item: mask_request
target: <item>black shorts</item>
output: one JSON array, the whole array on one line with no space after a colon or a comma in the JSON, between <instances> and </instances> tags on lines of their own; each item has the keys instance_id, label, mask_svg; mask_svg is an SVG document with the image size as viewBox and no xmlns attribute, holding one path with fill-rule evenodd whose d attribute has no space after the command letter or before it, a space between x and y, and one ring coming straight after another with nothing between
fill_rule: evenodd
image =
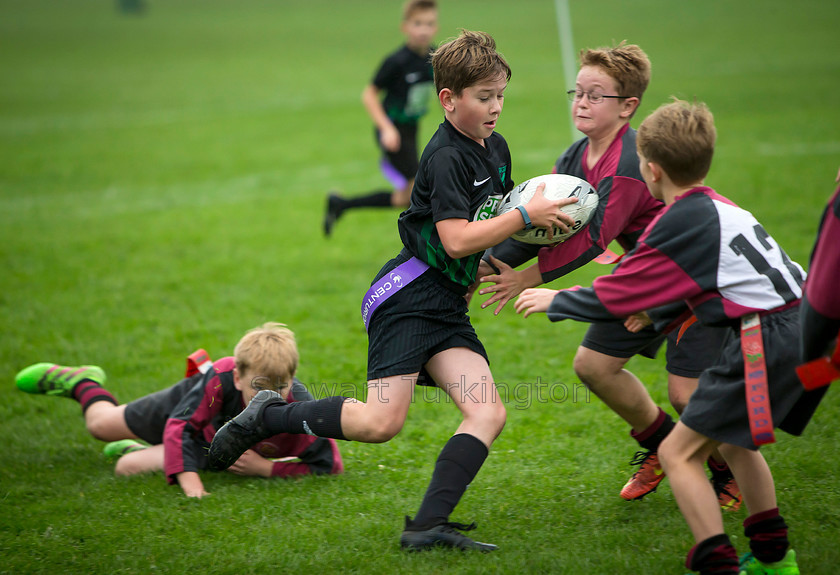
<instances>
[{"instance_id":1,"label":"black shorts","mask_svg":"<svg viewBox=\"0 0 840 575\"><path fill-rule=\"evenodd\" d=\"M165 425L172 411L181 400L196 384L200 382L203 374L199 373L191 377L183 379L172 387L156 392L126 404L124 415L128 427L139 438L153 445L162 444Z\"/></svg>"},{"instance_id":2,"label":"black shorts","mask_svg":"<svg viewBox=\"0 0 840 575\"><path fill-rule=\"evenodd\" d=\"M717 362L727 329L709 327L696 322L689 327L680 338L678 330L674 330L667 335L657 332L651 325L636 333L632 333L625 328L623 322L591 323L580 346L617 358L629 358L637 354L649 358L654 358L662 344L667 340L666 363L666 370L674 375L696 378L706 369L712 366Z\"/></svg>"},{"instance_id":3,"label":"black shorts","mask_svg":"<svg viewBox=\"0 0 840 575\"><path fill-rule=\"evenodd\" d=\"M754 450L758 449L751 438L746 398L744 366L739 330L728 329L719 364L701 373L698 385L680 419L689 428L714 440ZM762 316L761 323L773 425L793 435L801 435L827 388L806 392L799 381L794 368L799 364L799 349L800 331L797 307Z\"/></svg>"},{"instance_id":4,"label":"black shorts","mask_svg":"<svg viewBox=\"0 0 840 575\"><path fill-rule=\"evenodd\" d=\"M406 180L411 180L415 178L419 165L419 159L417 139L418 129L418 124L394 124L400 135L400 148L395 152L391 152L382 148L379 138L379 131L375 129L375 137L378 145L382 151L383 161ZM399 182L395 182L387 167L383 165L383 171L386 177L397 187L402 187Z\"/></svg>"},{"instance_id":5,"label":"black shorts","mask_svg":"<svg viewBox=\"0 0 840 575\"><path fill-rule=\"evenodd\" d=\"M375 310L369 324L368 370L367 375L369 381L395 375L420 373L419 385L435 385L426 376L424 366L432 356L444 350L456 347L466 347L481 355L487 360L487 354L483 345L479 340L468 316L468 305L463 295L444 286L438 279L434 269L430 269L412 282L403 287ZM404 257L399 257L386 264L374 281L404 261Z\"/></svg>"},{"instance_id":6,"label":"black shorts","mask_svg":"<svg viewBox=\"0 0 840 575\"><path fill-rule=\"evenodd\" d=\"M715 327L707 326L695 321L681 335L678 328L667 335L668 344L666 350L666 369L670 374L691 378L698 378L702 372L718 363L724 342L731 329L724 327Z\"/></svg>"}]
</instances>

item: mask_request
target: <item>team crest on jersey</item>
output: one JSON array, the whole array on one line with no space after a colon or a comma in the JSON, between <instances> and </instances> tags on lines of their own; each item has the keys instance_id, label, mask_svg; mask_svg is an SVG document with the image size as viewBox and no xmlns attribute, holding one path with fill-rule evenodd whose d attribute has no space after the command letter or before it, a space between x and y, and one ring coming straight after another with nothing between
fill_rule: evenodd
<instances>
[{"instance_id":1,"label":"team crest on jersey","mask_svg":"<svg viewBox=\"0 0 840 575\"><path fill-rule=\"evenodd\" d=\"M499 174L502 185L504 185L507 172L507 165L506 165L499 167Z\"/></svg>"},{"instance_id":2,"label":"team crest on jersey","mask_svg":"<svg viewBox=\"0 0 840 575\"><path fill-rule=\"evenodd\" d=\"M502 195L493 195L488 197L484 204L478 209L474 218L474 221L480 221L490 219L496 215L496 211L502 199Z\"/></svg>"}]
</instances>

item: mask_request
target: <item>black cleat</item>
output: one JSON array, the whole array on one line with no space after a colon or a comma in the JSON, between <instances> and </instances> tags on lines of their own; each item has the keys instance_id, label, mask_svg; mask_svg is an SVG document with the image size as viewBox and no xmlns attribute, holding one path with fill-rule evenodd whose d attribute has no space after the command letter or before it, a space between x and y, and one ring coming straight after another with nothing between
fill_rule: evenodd
<instances>
[{"instance_id":1,"label":"black cleat","mask_svg":"<svg viewBox=\"0 0 840 575\"><path fill-rule=\"evenodd\" d=\"M434 547L447 547L465 550L471 549L485 552L489 552L499 549L496 545L474 541L458 531L469 531L477 528L475 523L468 525L451 522L441 524L426 530L418 531L408 530L410 519L406 516L406 528L400 538L400 547L409 551L418 551L430 549Z\"/></svg>"},{"instance_id":2,"label":"black cleat","mask_svg":"<svg viewBox=\"0 0 840 575\"><path fill-rule=\"evenodd\" d=\"M230 420L215 434L208 451L209 468L216 470L222 470L226 469L236 462L243 453L261 440L274 435L265 429L262 416L265 409L268 405L286 405L287 403L278 392L270 390L260 390L242 412Z\"/></svg>"},{"instance_id":3,"label":"black cleat","mask_svg":"<svg viewBox=\"0 0 840 575\"><path fill-rule=\"evenodd\" d=\"M331 235L332 228L343 212L343 206L344 200L338 195L334 193L330 193L327 198L327 203L326 212L323 223L324 234L328 237Z\"/></svg>"}]
</instances>

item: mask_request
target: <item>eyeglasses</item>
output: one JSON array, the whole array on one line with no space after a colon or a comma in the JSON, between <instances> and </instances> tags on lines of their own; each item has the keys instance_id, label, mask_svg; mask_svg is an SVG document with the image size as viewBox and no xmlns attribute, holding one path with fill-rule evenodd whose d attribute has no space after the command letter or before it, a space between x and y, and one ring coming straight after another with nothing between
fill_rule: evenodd
<instances>
[{"instance_id":1,"label":"eyeglasses","mask_svg":"<svg viewBox=\"0 0 840 575\"><path fill-rule=\"evenodd\" d=\"M622 99L631 97L629 96L623 96L605 95L599 92L589 91L588 93L581 90L570 90L567 93L569 101L574 102L581 101L585 95L588 96L589 102L592 104L599 104L603 102L605 98Z\"/></svg>"}]
</instances>

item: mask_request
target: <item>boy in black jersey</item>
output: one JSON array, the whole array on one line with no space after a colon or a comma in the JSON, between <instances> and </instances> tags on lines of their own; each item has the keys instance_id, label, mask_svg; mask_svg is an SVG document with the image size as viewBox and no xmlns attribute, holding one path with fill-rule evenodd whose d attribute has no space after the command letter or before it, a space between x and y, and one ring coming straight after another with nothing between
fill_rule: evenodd
<instances>
[{"instance_id":1,"label":"boy in black jersey","mask_svg":"<svg viewBox=\"0 0 840 575\"><path fill-rule=\"evenodd\" d=\"M478 339L468 317L466 294L474 280L482 252L526 226L567 229L572 222L559 208L577 200L548 201L540 191L523 209L492 218L495 208L505 193L512 189L510 152L504 138L495 131L511 70L501 54L495 51L495 41L485 33L463 31L459 37L441 46L432 56L436 87L445 118L423 153L409 209L401 214L398 225L404 249L381 269L364 299L362 310L369 336L367 402L341 397L287 405L277 393L260 391L247 410L219 431L208 452L211 464L223 468L235 461L240 453L262 437L283 431L376 443L391 440L403 427L416 382L441 386L462 413L462 423L440 453L427 492L414 519L407 518L400 546L413 551L438 545L491 551L497 546L474 541L457 531L475 527L449 522L449 516L487 457L488 449L505 425L506 413L495 386L484 347Z\"/></svg>"},{"instance_id":2,"label":"boy in black jersey","mask_svg":"<svg viewBox=\"0 0 840 575\"><path fill-rule=\"evenodd\" d=\"M377 190L363 196L347 198L332 192L327 199L327 209L323 224L325 234L329 236L336 221L348 209L372 207L407 207L418 166L418 121L426 114L433 87L433 73L429 60L432 41L438 29L437 0L408 0L404 6L401 29L407 42L383 61L371 82L362 92L362 101L375 126L376 141L383 154L380 163L383 174L393 186L393 190Z\"/></svg>"}]
</instances>

